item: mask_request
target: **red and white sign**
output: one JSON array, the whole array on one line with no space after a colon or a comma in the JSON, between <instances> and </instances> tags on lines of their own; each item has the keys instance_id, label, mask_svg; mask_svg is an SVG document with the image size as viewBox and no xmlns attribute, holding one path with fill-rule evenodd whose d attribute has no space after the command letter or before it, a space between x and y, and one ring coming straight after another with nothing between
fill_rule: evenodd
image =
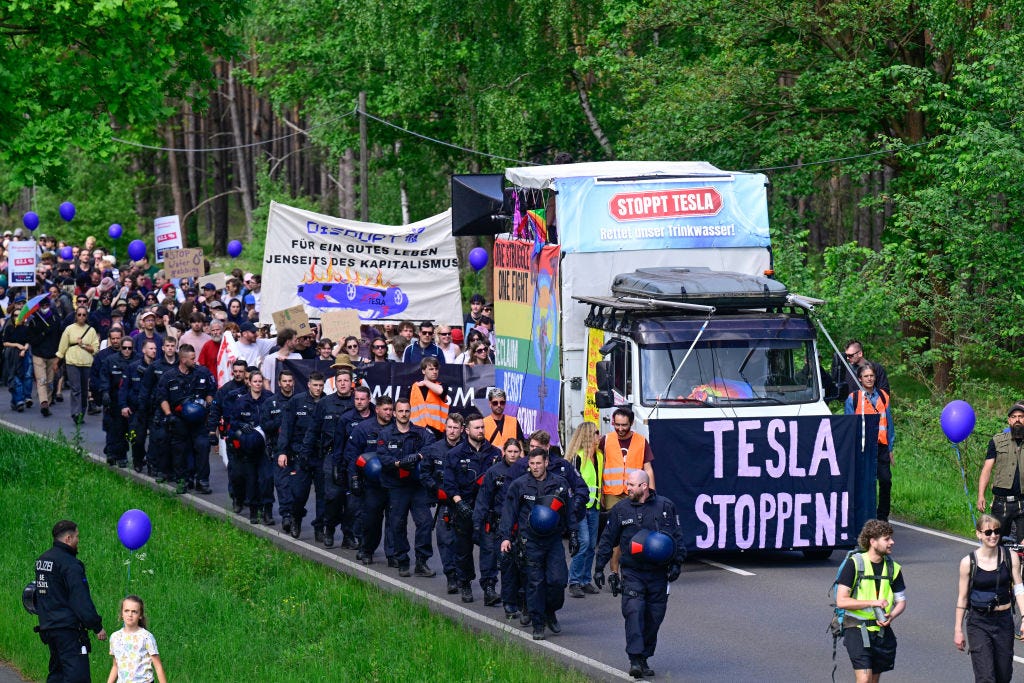
<instances>
[{"instance_id":1,"label":"red and white sign","mask_svg":"<svg viewBox=\"0 0 1024 683\"><path fill-rule=\"evenodd\" d=\"M34 286L36 282L36 241L11 241L8 247L9 269L8 282L10 287L21 286Z\"/></svg>"},{"instance_id":2,"label":"red and white sign","mask_svg":"<svg viewBox=\"0 0 1024 683\"><path fill-rule=\"evenodd\" d=\"M723 203L721 194L714 187L701 187L614 194L609 203L609 213L615 221L630 221L685 217L714 216L722 210Z\"/></svg>"},{"instance_id":3,"label":"red and white sign","mask_svg":"<svg viewBox=\"0 0 1024 683\"><path fill-rule=\"evenodd\" d=\"M33 258L17 258L13 260L15 266L33 266L34 268L35 261Z\"/></svg>"},{"instance_id":4,"label":"red and white sign","mask_svg":"<svg viewBox=\"0 0 1024 683\"><path fill-rule=\"evenodd\" d=\"M156 257L156 263L163 263L164 259L164 253L169 250L176 249L180 249L184 247L181 235L179 217L175 215L156 218L154 221L154 238Z\"/></svg>"}]
</instances>

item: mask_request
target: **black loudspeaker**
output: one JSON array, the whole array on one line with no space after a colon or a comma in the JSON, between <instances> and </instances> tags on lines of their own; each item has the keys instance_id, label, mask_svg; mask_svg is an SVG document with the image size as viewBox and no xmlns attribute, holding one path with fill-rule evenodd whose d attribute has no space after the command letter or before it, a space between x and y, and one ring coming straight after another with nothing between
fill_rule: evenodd
<instances>
[{"instance_id":1,"label":"black loudspeaker","mask_svg":"<svg viewBox=\"0 0 1024 683\"><path fill-rule=\"evenodd\" d=\"M502 174L473 174L469 175L453 175L451 180L452 236L494 235L507 231L511 211L505 199Z\"/></svg>"}]
</instances>

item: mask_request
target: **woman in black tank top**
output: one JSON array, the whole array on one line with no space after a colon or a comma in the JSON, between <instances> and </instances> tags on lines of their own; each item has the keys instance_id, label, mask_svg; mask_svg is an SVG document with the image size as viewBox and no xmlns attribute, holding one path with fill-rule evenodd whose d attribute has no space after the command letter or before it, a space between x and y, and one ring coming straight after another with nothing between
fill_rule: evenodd
<instances>
[{"instance_id":1,"label":"woman in black tank top","mask_svg":"<svg viewBox=\"0 0 1024 683\"><path fill-rule=\"evenodd\" d=\"M1022 582L1019 555L1000 545L1001 533L999 520L989 515L981 515L976 522L976 532L980 545L978 549L961 560L959 570L959 586L954 629L954 645L962 651L969 648L976 681L1007 683L1012 680L1013 648L1014 636L1021 638L1021 633L1014 621L1012 603L1016 602L1020 612L1024 614L1024 586Z\"/></svg>"}]
</instances>

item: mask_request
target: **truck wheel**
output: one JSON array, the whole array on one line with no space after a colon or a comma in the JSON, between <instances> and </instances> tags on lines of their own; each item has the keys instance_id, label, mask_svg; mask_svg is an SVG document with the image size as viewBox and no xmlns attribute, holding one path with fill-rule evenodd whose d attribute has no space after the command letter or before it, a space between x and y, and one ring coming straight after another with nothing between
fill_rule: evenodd
<instances>
[{"instance_id":1,"label":"truck wheel","mask_svg":"<svg viewBox=\"0 0 1024 683\"><path fill-rule=\"evenodd\" d=\"M805 558L814 561L825 561L829 559L833 553L833 549L814 549L812 550L806 550L802 551Z\"/></svg>"}]
</instances>

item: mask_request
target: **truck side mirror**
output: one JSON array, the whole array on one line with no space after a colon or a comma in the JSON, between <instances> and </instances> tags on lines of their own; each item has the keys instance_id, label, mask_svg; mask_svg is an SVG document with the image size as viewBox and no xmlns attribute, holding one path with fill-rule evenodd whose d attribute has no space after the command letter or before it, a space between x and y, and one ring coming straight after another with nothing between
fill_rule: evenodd
<instances>
[{"instance_id":1,"label":"truck side mirror","mask_svg":"<svg viewBox=\"0 0 1024 683\"><path fill-rule=\"evenodd\" d=\"M613 378L612 361L608 360L603 360L595 363L595 369L597 388L599 393L606 392L610 394L613 388Z\"/></svg>"},{"instance_id":2,"label":"truck side mirror","mask_svg":"<svg viewBox=\"0 0 1024 683\"><path fill-rule=\"evenodd\" d=\"M608 390L602 390L595 393L595 404L598 409L606 409L615 407L614 399L612 391Z\"/></svg>"}]
</instances>

